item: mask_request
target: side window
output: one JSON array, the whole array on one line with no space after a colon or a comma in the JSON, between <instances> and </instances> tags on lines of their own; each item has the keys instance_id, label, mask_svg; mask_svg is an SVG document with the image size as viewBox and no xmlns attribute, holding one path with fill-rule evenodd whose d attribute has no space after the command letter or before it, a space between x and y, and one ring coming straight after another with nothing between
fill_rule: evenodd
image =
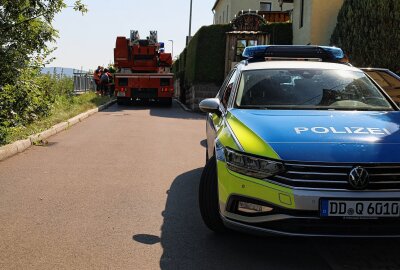
<instances>
[{"instance_id":1,"label":"side window","mask_svg":"<svg viewBox=\"0 0 400 270\"><path fill-rule=\"evenodd\" d=\"M225 89L222 97L221 102L225 109L227 108L228 102L231 95L232 91L237 75L237 70L234 70L232 75Z\"/></svg>"},{"instance_id":2,"label":"side window","mask_svg":"<svg viewBox=\"0 0 400 270\"><path fill-rule=\"evenodd\" d=\"M228 84L231 78L235 71L236 70L232 70L225 79L225 80L220 89L218 93L216 98L220 99L221 101L223 96L223 95Z\"/></svg>"},{"instance_id":3,"label":"side window","mask_svg":"<svg viewBox=\"0 0 400 270\"><path fill-rule=\"evenodd\" d=\"M399 89L400 87L400 80L399 80L396 78L385 72L378 72L387 83L391 86L397 89Z\"/></svg>"},{"instance_id":4,"label":"side window","mask_svg":"<svg viewBox=\"0 0 400 270\"><path fill-rule=\"evenodd\" d=\"M390 86L387 81L383 78L379 72L375 71L366 71L366 73L372 77L375 82L376 82L383 88L388 87Z\"/></svg>"}]
</instances>

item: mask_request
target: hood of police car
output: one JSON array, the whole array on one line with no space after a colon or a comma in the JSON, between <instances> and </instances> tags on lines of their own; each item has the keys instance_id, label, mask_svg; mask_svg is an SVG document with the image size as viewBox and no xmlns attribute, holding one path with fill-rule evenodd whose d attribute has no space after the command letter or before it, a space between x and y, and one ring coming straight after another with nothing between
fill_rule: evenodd
<instances>
[{"instance_id":1,"label":"hood of police car","mask_svg":"<svg viewBox=\"0 0 400 270\"><path fill-rule=\"evenodd\" d=\"M288 110L265 110L233 109L228 112L227 118L233 132L246 152L269 157L271 151L277 153L271 157L289 161L348 163L400 163L400 112L396 111L386 112L358 111ZM269 153L262 153L257 149L265 149L265 145L270 149ZM245 128L249 132L242 132Z\"/></svg>"}]
</instances>

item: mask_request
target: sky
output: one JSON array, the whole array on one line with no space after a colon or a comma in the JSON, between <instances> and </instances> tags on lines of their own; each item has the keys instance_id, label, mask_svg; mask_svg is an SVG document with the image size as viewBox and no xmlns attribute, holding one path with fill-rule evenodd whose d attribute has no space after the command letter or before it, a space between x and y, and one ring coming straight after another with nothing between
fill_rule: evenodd
<instances>
[{"instance_id":1,"label":"sky","mask_svg":"<svg viewBox=\"0 0 400 270\"><path fill-rule=\"evenodd\" d=\"M106 66L113 61L113 53L116 37L121 36L129 37L130 30L138 30L142 39L148 36L150 30L158 30L158 40L165 42L166 52L172 52L172 44L169 40L174 40L174 57L178 55L184 48L189 29L189 20L190 0L107 0L82 0L88 6L89 12L83 15L70 8L65 9L55 17L53 25L59 32L59 37L56 44L51 44L58 49L51 55L56 58L49 66L54 66L87 70L94 69L99 65ZM216 0L193 0L192 36L201 26L212 24L213 18L212 7ZM74 0L65 0L69 6L73 5Z\"/></svg>"}]
</instances>

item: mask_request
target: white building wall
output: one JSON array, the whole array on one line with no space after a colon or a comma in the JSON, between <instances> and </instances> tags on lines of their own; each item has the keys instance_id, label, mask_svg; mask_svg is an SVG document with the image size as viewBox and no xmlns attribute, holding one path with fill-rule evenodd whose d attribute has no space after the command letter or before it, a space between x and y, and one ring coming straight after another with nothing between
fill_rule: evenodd
<instances>
[{"instance_id":1,"label":"white building wall","mask_svg":"<svg viewBox=\"0 0 400 270\"><path fill-rule=\"evenodd\" d=\"M292 16L293 24L293 45L305 45L312 44L311 36L312 28L311 22L312 14L312 0L304 0L303 23L303 25L300 24L301 18L301 0L294 0L294 7Z\"/></svg>"},{"instance_id":2,"label":"white building wall","mask_svg":"<svg viewBox=\"0 0 400 270\"><path fill-rule=\"evenodd\" d=\"M340 10L345 0L330 0L326 2L322 3L321 1L316 1L314 0L314 4L313 9L315 10L313 15L312 32L311 36L312 38L313 44L320 45L330 45L330 39L336 26L337 22L337 17Z\"/></svg>"},{"instance_id":3,"label":"white building wall","mask_svg":"<svg viewBox=\"0 0 400 270\"><path fill-rule=\"evenodd\" d=\"M327 1L315 0L304 0L303 26L300 28L301 8L301 0L294 0L293 21L293 45L305 45L309 44L316 45L330 45L330 38L333 32L337 22L337 17L341 7L342 7L344 0L331 0Z\"/></svg>"}]
</instances>

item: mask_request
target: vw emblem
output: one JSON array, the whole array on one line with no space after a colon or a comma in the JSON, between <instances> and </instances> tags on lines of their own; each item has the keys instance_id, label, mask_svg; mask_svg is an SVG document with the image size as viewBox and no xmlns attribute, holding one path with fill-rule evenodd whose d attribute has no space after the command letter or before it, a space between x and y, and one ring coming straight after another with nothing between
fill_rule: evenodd
<instances>
[{"instance_id":1,"label":"vw emblem","mask_svg":"<svg viewBox=\"0 0 400 270\"><path fill-rule=\"evenodd\" d=\"M354 167L349 174L349 178L348 181L351 186L355 189L360 190L364 189L368 186L369 182L369 175L367 171L367 170L362 167Z\"/></svg>"}]
</instances>

